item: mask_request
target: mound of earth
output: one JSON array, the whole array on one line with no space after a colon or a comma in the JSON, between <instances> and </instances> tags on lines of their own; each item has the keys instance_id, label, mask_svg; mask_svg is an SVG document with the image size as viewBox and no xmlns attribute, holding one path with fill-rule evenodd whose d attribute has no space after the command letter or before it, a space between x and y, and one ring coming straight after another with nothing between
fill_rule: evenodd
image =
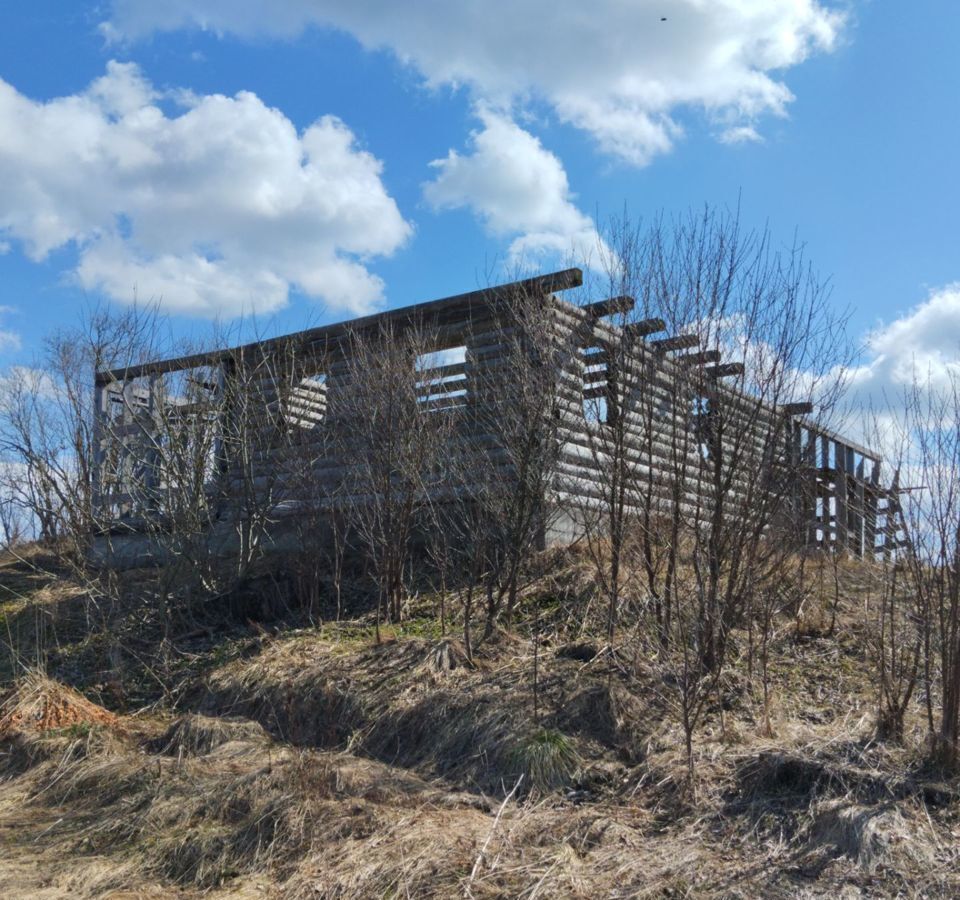
<instances>
[{"instance_id":1,"label":"mound of earth","mask_svg":"<svg viewBox=\"0 0 960 900\"><path fill-rule=\"evenodd\" d=\"M176 719L165 732L151 744L150 750L168 756L203 756L232 741L243 741L265 745L270 742L270 736L260 724L248 719L233 717L212 717L195 714L187 714Z\"/></svg>"}]
</instances>

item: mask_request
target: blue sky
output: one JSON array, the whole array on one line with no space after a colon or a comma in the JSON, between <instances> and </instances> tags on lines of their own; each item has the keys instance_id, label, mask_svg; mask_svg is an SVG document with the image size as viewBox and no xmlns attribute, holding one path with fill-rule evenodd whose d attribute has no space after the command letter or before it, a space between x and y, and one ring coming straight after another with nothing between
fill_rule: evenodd
<instances>
[{"instance_id":1,"label":"blue sky","mask_svg":"<svg viewBox=\"0 0 960 900\"><path fill-rule=\"evenodd\" d=\"M601 0L589 5L526 0L448 1L244 0L116 0L97 3L38 0L5 5L0 50L0 365L27 363L50 328L73 321L83 303L160 298L180 330L255 311L270 331L279 332L471 289L487 281L518 255L547 269L593 239L593 224L627 208L636 217L740 202L747 224L769 225L776 239L788 244L796 231L867 345L859 380L872 391L898 381L909 354L953 366L960 347L960 174L960 78L957 74L960 5L946 0L833 2L809 0Z\"/></svg>"}]
</instances>

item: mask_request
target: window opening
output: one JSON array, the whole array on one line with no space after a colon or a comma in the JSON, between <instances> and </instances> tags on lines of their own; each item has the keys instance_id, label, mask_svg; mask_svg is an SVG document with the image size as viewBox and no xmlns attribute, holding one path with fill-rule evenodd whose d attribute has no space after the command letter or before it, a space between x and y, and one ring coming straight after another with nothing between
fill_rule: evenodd
<instances>
[{"instance_id":1,"label":"window opening","mask_svg":"<svg viewBox=\"0 0 960 900\"><path fill-rule=\"evenodd\" d=\"M466 358L466 345L461 345L425 353L418 356L415 363L417 402L426 405L433 411L455 409L465 405L467 393Z\"/></svg>"},{"instance_id":2,"label":"window opening","mask_svg":"<svg viewBox=\"0 0 960 900\"><path fill-rule=\"evenodd\" d=\"M604 348L597 346L582 348L581 354L582 370L582 409L585 420L591 424L607 424L611 422L612 408L610 402L611 381L607 356Z\"/></svg>"},{"instance_id":3,"label":"window opening","mask_svg":"<svg viewBox=\"0 0 960 900\"><path fill-rule=\"evenodd\" d=\"M287 394L284 410L284 417L288 426L301 428L308 431L317 429L325 419L327 407L327 376L321 372L301 378L295 382Z\"/></svg>"}]
</instances>

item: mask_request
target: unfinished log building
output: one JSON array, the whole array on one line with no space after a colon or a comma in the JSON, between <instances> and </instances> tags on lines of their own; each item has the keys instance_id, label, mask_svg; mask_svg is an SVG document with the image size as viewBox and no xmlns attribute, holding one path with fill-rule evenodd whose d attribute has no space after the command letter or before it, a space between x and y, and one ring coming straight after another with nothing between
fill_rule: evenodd
<instances>
[{"instance_id":1,"label":"unfinished log building","mask_svg":"<svg viewBox=\"0 0 960 900\"><path fill-rule=\"evenodd\" d=\"M598 457L590 434L612 416L636 417L637 428L628 430L638 467L676 469L679 450L689 471L701 469L710 453L725 452L710 435L709 424L718 409L744 410L753 465L778 466L791 480L788 516L796 544L843 550L860 557L888 553L902 540L896 485L883 487L879 454L816 424L809 404L760 405L728 381L743 374L741 363L721 361L718 351L700 348L695 335L663 335L664 322L655 318L622 323L634 300L622 296L576 306L556 294L583 284L580 269L567 270L235 348L96 372L94 505L101 532L134 541L162 528L164 496L172 477L192 477L213 506L211 521L228 522L239 513L243 491L270 491L271 517L276 523L297 515L304 505L303 486L278 477L292 449L282 430L299 432L298 448L314 445L311 474L317 497L341 481L352 460L329 458L329 430L351 426L334 415L338 393L351 390L347 355L351 337L418 325L432 340L433 359L422 360L415 376L422 402L441 415L459 415L458 438L450 452L481 452L496 460L498 451L482 421L510 401L510 359L504 343L504 313L520 297L543 304L553 318L558 344L572 349L555 368L558 388L549 412L559 421L556 483L545 505L602 498ZM230 403L250 403L251 395L228 390L241 367L255 373L255 397L265 412L257 448L239 447L227 437L233 414ZM165 474L162 459L179 432L207 442L196 472ZM543 532L544 545L571 539L576 533L575 516L564 516ZM624 391L623 356L615 360L611 348L624 346L624 337L630 338L627 366L636 366L633 391ZM688 477L685 502L696 503L697 477ZM503 485L510 484L509 462L503 463Z\"/></svg>"}]
</instances>

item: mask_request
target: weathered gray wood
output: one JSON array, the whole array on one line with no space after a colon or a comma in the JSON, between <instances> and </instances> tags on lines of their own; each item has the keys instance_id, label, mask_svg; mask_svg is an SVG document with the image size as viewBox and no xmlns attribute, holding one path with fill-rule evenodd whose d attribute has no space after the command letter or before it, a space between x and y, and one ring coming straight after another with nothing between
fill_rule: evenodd
<instances>
[{"instance_id":1,"label":"weathered gray wood","mask_svg":"<svg viewBox=\"0 0 960 900\"><path fill-rule=\"evenodd\" d=\"M697 352L679 355L674 358L675 362L683 366L704 365L710 363L719 363L721 358L720 352L716 350L706 350Z\"/></svg>"},{"instance_id":2,"label":"weathered gray wood","mask_svg":"<svg viewBox=\"0 0 960 900\"><path fill-rule=\"evenodd\" d=\"M666 324L664 320L660 318L648 318L640 321L627 324L624 330L628 338L642 338L659 332L665 330Z\"/></svg>"},{"instance_id":3,"label":"weathered gray wood","mask_svg":"<svg viewBox=\"0 0 960 900\"><path fill-rule=\"evenodd\" d=\"M627 294L585 304L582 309L592 320L612 315L628 313L634 309L635 299Z\"/></svg>"},{"instance_id":4,"label":"weathered gray wood","mask_svg":"<svg viewBox=\"0 0 960 900\"><path fill-rule=\"evenodd\" d=\"M649 342L648 346L659 352L667 352L695 347L699 345L700 340L698 336L694 334L684 334Z\"/></svg>"},{"instance_id":5,"label":"weathered gray wood","mask_svg":"<svg viewBox=\"0 0 960 900\"><path fill-rule=\"evenodd\" d=\"M449 417L453 427L445 451L496 467L505 490L514 476L513 464L497 440L497 422L518 395L517 354L527 345L522 331L503 314L519 291L542 297L555 322L546 347L527 347L555 367L555 399L544 413L557 419L561 444L557 493L579 494L585 503L602 503L611 426L593 420L583 404L606 399L609 421L615 421L638 492L665 509L679 497L693 508L708 501L707 480L714 464L722 465L731 506L764 502L756 472L793 473L784 515L793 518L799 543L818 541L817 530L823 528L823 543L870 555L880 530L885 543L898 541L892 503L879 485L878 455L806 419L813 405L755 396L720 379L744 373L742 363L721 363L717 349L667 355L700 344L695 335L680 335L646 343L638 339L665 329L661 318L621 326L604 318L633 310L632 297L612 297L579 308L548 293L581 283L578 269L555 274L237 348L97 374L95 400L95 495L98 508L121 511L129 524L153 501L157 426L177 423L210 429L219 449L231 420L230 397L262 408L262 418L253 417L243 466L224 449L215 453L223 478L217 490L258 491L284 505L285 514L297 508L299 490L321 497L351 472L350 423L341 400L351 391L350 350L352 335L425 323L431 328L435 350L464 347L464 361L440 366L410 366L421 410ZM167 394L161 376L181 372L191 387L185 400ZM347 435L344 459L330 457L331 435ZM116 474L106 475L107 457L118 459ZM459 487L450 498L469 495Z\"/></svg>"},{"instance_id":6,"label":"weathered gray wood","mask_svg":"<svg viewBox=\"0 0 960 900\"><path fill-rule=\"evenodd\" d=\"M709 366L704 369L704 374L710 378L722 378L741 375L744 374L745 368L743 363L737 362Z\"/></svg>"}]
</instances>

